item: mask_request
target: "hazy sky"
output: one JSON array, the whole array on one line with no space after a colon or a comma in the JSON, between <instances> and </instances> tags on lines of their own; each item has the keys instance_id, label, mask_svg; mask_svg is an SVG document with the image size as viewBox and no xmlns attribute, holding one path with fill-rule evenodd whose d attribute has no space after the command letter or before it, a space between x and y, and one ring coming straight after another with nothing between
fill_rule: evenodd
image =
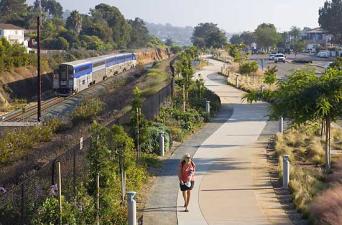
<instances>
[{"instance_id":1,"label":"hazy sky","mask_svg":"<svg viewBox=\"0 0 342 225\"><path fill-rule=\"evenodd\" d=\"M274 23L279 30L283 31L288 29L294 25L301 27L307 26L310 27L318 27L318 9L323 6L325 0L57 0L62 4L65 9L71 10L76 9L84 13L88 12L89 8L93 8L97 4L103 2L118 7L126 18L140 17L146 21L156 23L169 23L179 26L194 26L201 22L212 22L217 23L220 27L228 32L240 32L246 30L254 30L258 24L263 22ZM28 0L28 2L33 2L33 0Z\"/></svg>"}]
</instances>

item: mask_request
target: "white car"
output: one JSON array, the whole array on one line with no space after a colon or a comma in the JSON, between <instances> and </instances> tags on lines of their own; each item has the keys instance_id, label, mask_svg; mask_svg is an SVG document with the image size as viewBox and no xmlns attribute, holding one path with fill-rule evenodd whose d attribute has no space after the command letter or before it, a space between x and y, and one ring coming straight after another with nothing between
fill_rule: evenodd
<instances>
[{"instance_id":1,"label":"white car","mask_svg":"<svg viewBox=\"0 0 342 225\"><path fill-rule=\"evenodd\" d=\"M279 53L275 55L274 60L275 63L281 62L286 63L286 56L283 54L282 54Z\"/></svg>"},{"instance_id":2,"label":"white car","mask_svg":"<svg viewBox=\"0 0 342 225\"><path fill-rule=\"evenodd\" d=\"M323 58L328 58L330 55L328 51L320 51L317 55L318 57Z\"/></svg>"},{"instance_id":3,"label":"white car","mask_svg":"<svg viewBox=\"0 0 342 225\"><path fill-rule=\"evenodd\" d=\"M274 59L276 55L276 53L271 53L269 56L269 60L274 60Z\"/></svg>"}]
</instances>

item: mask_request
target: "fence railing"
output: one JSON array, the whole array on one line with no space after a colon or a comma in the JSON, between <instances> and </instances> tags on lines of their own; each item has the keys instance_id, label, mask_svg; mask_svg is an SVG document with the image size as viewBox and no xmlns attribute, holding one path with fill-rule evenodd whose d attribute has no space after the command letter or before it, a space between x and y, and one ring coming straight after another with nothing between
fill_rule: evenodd
<instances>
[{"instance_id":1,"label":"fence railing","mask_svg":"<svg viewBox=\"0 0 342 225\"><path fill-rule=\"evenodd\" d=\"M24 181L9 190L3 190L3 194L0 190L0 225L30 224L32 217L37 209L48 196L52 195L57 183L57 162L61 162L61 172L63 188L62 191L62 195L68 200L72 200L76 192L75 188L86 178L88 172L87 168L86 157L87 152L90 146L90 138L86 138L83 142L82 150L78 144L74 146L40 169L30 176ZM159 114L161 106L171 96L171 84L168 84L156 94L147 98L143 104L142 111L146 118L150 119ZM129 122L130 117L129 113L120 117L116 122L116 124L121 124Z\"/></svg>"}]
</instances>

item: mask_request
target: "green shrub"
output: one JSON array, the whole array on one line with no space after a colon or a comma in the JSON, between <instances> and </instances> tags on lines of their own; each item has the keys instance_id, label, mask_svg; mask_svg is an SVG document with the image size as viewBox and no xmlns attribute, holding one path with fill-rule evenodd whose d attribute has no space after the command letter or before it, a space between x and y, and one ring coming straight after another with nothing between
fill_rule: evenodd
<instances>
[{"instance_id":1,"label":"green shrub","mask_svg":"<svg viewBox=\"0 0 342 225\"><path fill-rule=\"evenodd\" d=\"M55 119L43 125L30 128L21 128L14 130L8 131L0 140L0 165L3 165L11 163L19 159L30 152L35 144L43 142L47 142L51 140L56 131L60 125L60 120Z\"/></svg>"},{"instance_id":2,"label":"green shrub","mask_svg":"<svg viewBox=\"0 0 342 225\"><path fill-rule=\"evenodd\" d=\"M159 154L159 137L161 133L164 133L165 149L165 150L169 150L171 148L172 142L171 138L170 131L165 125L158 123L152 123L147 126L146 131L146 136L145 140L141 145L141 149L145 152L150 153L154 153Z\"/></svg>"},{"instance_id":3,"label":"green shrub","mask_svg":"<svg viewBox=\"0 0 342 225\"><path fill-rule=\"evenodd\" d=\"M242 74L244 74L251 75L249 74L253 73L257 72L258 68L259 68L257 62L253 61L254 62L245 62L241 64L239 68L239 72Z\"/></svg>"},{"instance_id":4,"label":"green shrub","mask_svg":"<svg viewBox=\"0 0 342 225\"><path fill-rule=\"evenodd\" d=\"M54 224L58 224L59 222L59 206L58 199L54 197L50 197L46 199L42 205L37 211L32 222L32 224L41 225ZM74 207L63 199L62 200L63 209L62 214L62 224L75 225L77 225L77 223L75 215L75 211Z\"/></svg>"},{"instance_id":5,"label":"green shrub","mask_svg":"<svg viewBox=\"0 0 342 225\"><path fill-rule=\"evenodd\" d=\"M102 112L104 108L104 104L101 100L97 99L91 99L81 103L81 105L76 108L72 115L72 121L75 123L82 121L90 121L92 120Z\"/></svg>"},{"instance_id":6,"label":"green shrub","mask_svg":"<svg viewBox=\"0 0 342 225\"><path fill-rule=\"evenodd\" d=\"M183 130L181 128L173 126L170 126L170 129L172 140L178 142L183 142L185 134Z\"/></svg>"}]
</instances>

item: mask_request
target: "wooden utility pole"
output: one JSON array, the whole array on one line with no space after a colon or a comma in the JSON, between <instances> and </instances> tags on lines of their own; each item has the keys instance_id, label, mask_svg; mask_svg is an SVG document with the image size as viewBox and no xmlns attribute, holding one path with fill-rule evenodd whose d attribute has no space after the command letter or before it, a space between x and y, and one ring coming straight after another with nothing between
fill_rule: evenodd
<instances>
[{"instance_id":1,"label":"wooden utility pole","mask_svg":"<svg viewBox=\"0 0 342 225\"><path fill-rule=\"evenodd\" d=\"M136 114L137 126L136 130L137 128L137 159L140 159L141 155L140 137L140 126L141 112L141 108L137 107L139 108L136 108Z\"/></svg>"},{"instance_id":2,"label":"wooden utility pole","mask_svg":"<svg viewBox=\"0 0 342 225\"><path fill-rule=\"evenodd\" d=\"M41 18L40 20L41 8L41 1L39 1L39 10L37 18L37 121L40 122L41 122L41 94L42 90L41 83L41 66L40 61L41 63L40 52L40 38L41 40L40 34Z\"/></svg>"}]
</instances>

